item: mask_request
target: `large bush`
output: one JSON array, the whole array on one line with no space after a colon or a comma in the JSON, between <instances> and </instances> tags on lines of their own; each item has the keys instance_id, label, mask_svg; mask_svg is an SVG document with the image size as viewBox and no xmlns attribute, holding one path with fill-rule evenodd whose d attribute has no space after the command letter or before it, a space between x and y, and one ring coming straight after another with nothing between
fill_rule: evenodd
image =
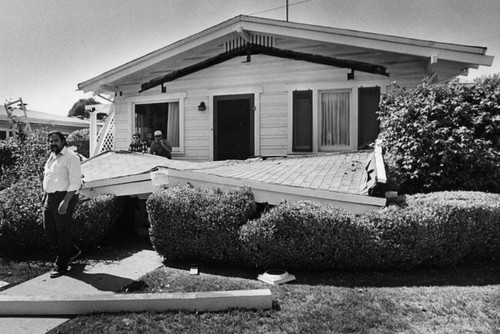
<instances>
[{"instance_id":1,"label":"large bush","mask_svg":"<svg viewBox=\"0 0 500 334\"><path fill-rule=\"evenodd\" d=\"M82 248L90 248L94 247L102 242L104 238L114 232L117 227L118 219L122 211L124 203L122 199L113 195L100 195L93 198L87 198L80 196L73 218L73 228L72 232L75 243Z\"/></svg>"},{"instance_id":2,"label":"large bush","mask_svg":"<svg viewBox=\"0 0 500 334\"><path fill-rule=\"evenodd\" d=\"M47 249L55 246L55 241L51 240L43 229L42 204L43 193L41 182L38 177L33 176L23 179L6 189L0 192L0 248L11 251L18 250L28 250ZM121 202L113 195L102 195L92 199L80 198L75 210L73 228L74 241L82 248L90 248L95 246L105 238L113 229L116 225L118 216L121 211Z\"/></svg>"},{"instance_id":3,"label":"large bush","mask_svg":"<svg viewBox=\"0 0 500 334\"><path fill-rule=\"evenodd\" d=\"M380 138L385 149L385 158L389 172L402 191L409 193L423 193L447 190L472 190L494 192L500 192L500 87L495 80L482 79L470 87L456 83L448 84L432 84L424 83L411 90L395 87L393 91L381 98L379 115L381 128Z\"/></svg>"},{"instance_id":4,"label":"large bush","mask_svg":"<svg viewBox=\"0 0 500 334\"><path fill-rule=\"evenodd\" d=\"M396 268L409 269L419 266L450 266L475 261L491 260L500 257L500 195L474 192L441 192L430 194L421 194L408 197L408 205L404 207L392 206L355 216L329 206L305 202L279 205L257 219L246 224L239 231L248 264L262 268L279 267L299 269L330 269L334 267L353 269L379 269Z\"/></svg>"},{"instance_id":5,"label":"large bush","mask_svg":"<svg viewBox=\"0 0 500 334\"><path fill-rule=\"evenodd\" d=\"M265 213L258 219L249 222L240 229L240 237L243 247L246 262L257 267L265 268L278 267L306 269L329 269L335 266L337 253L343 245L341 240L347 227L352 224L353 216L345 211L326 205L309 202L299 202L295 204L285 203L277 206Z\"/></svg>"},{"instance_id":6,"label":"large bush","mask_svg":"<svg viewBox=\"0 0 500 334\"><path fill-rule=\"evenodd\" d=\"M69 147L74 146L77 148L77 152L87 158L89 157L90 146L89 145L89 129L79 129L81 130L76 130L68 135L67 139L67 143Z\"/></svg>"},{"instance_id":7,"label":"large bush","mask_svg":"<svg viewBox=\"0 0 500 334\"><path fill-rule=\"evenodd\" d=\"M11 171L15 166L16 160L15 156L15 152L17 149L16 144L14 140L9 138L5 140L0 140L0 190L1 190L7 187L12 183L5 175Z\"/></svg>"},{"instance_id":8,"label":"large bush","mask_svg":"<svg viewBox=\"0 0 500 334\"><path fill-rule=\"evenodd\" d=\"M173 187L150 195L146 203L150 224L150 236L152 244L157 252L168 260L189 260L202 262L235 263L240 260L240 253L238 239L238 230L255 212L256 206L253 195L249 189L243 188L237 191L222 191L218 189L191 188L192 187Z\"/></svg>"},{"instance_id":9,"label":"large bush","mask_svg":"<svg viewBox=\"0 0 500 334\"><path fill-rule=\"evenodd\" d=\"M34 131L26 132L24 138L10 138L3 142L4 150L11 152L5 155L10 157L6 160L2 160L2 165L6 162L8 167L2 167L0 177L0 183L4 189L13 184L19 180L27 178L36 177L43 180L43 171L45 163L49 155L49 151L47 143L48 128L42 128Z\"/></svg>"},{"instance_id":10,"label":"large bush","mask_svg":"<svg viewBox=\"0 0 500 334\"><path fill-rule=\"evenodd\" d=\"M45 249L50 245L50 241L42 226L42 204L43 194L41 180L36 176L32 176L23 179L6 189L0 192L0 248L11 250L24 249Z\"/></svg>"}]
</instances>

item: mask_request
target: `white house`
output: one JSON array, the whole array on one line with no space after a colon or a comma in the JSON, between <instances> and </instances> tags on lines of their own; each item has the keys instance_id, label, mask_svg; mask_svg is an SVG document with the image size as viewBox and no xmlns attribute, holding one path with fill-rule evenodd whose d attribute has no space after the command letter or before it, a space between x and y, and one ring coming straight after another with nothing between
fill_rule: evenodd
<instances>
[{"instance_id":1,"label":"white house","mask_svg":"<svg viewBox=\"0 0 500 334\"><path fill-rule=\"evenodd\" d=\"M378 134L376 113L380 94L385 93L395 81L399 86L414 87L429 75L440 83L467 73L468 69L491 65L494 57L486 55L486 48L430 41L246 16L238 16L106 72L79 84L78 88L86 92L114 94L114 150L127 149L133 133L140 132L145 139L152 140L152 132L160 128L174 147L173 159L204 161L317 153L337 151L352 151L366 147Z\"/></svg>"}]
</instances>

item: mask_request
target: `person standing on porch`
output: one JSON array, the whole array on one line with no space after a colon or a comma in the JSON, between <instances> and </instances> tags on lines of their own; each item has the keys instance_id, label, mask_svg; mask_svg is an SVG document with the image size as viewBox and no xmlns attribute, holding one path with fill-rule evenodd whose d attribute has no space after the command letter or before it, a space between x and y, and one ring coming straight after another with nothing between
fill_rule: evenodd
<instances>
[{"instance_id":1,"label":"person standing on porch","mask_svg":"<svg viewBox=\"0 0 500 334\"><path fill-rule=\"evenodd\" d=\"M172 145L167 141L169 140L164 139L161 131L157 129L154 133L154 140L151 144L150 150L149 154L159 155L167 158L170 159L172 158L171 151L172 153Z\"/></svg>"},{"instance_id":2,"label":"person standing on porch","mask_svg":"<svg viewBox=\"0 0 500 334\"><path fill-rule=\"evenodd\" d=\"M132 141L129 146L129 151L138 152L142 152L146 153L147 151L147 146L145 141L141 141L141 137L140 133L135 133L132 137Z\"/></svg>"},{"instance_id":3,"label":"person standing on porch","mask_svg":"<svg viewBox=\"0 0 500 334\"><path fill-rule=\"evenodd\" d=\"M78 198L77 192L81 185L81 173L80 160L76 154L67 148L66 140L63 134L59 131L53 131L48 134L48 142L51 153L44 167L43 188L44 192L43 219L43 226L46 232L55 239L57 247L57 258L55 262L55 268L50 274L51 278L59 277L67 272L70 261L81 253L79 249L73 244L71 231L72 217Z\"/></svg>"}]
</instances>

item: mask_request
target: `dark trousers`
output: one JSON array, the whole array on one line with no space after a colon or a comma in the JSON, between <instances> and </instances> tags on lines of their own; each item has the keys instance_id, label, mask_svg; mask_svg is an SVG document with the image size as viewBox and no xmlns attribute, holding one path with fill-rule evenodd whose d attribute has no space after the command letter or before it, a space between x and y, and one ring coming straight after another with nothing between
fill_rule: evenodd
<instances>
[{"instance_id":1,"label":"dark trousers","mask_svg":"<svg viewBox=\"0 0 500 334\"><path fill-rule=\"evenodd\" d=\"M71 229L72 217L79 196L76 193L71 199L66 214L62 215L58 213L58 208L65 196L67 192L56 192L47 194L44 205L43 218L43 227L48 234L55 239L57 246L57 253L56 266L62 269L66 269L68 265L73 245L72 238L72 233Z\"/></svg>"}]
</instances>

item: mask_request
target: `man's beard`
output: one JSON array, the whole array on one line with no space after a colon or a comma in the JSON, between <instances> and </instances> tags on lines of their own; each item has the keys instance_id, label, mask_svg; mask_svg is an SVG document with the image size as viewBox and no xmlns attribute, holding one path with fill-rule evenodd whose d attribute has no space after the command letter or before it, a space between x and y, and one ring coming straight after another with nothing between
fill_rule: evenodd
<instances>
[{"instance_id":1,"label":"man's beard","mask_svg":"<svg viewBox=\"0 0 500 334\"><path fill-rule=\"evenodd\" d=\"M59 153L61 149L56 145L50 145L50 149L52 153L53 152L57 154Z\"/></svg>"}]
</instances>

